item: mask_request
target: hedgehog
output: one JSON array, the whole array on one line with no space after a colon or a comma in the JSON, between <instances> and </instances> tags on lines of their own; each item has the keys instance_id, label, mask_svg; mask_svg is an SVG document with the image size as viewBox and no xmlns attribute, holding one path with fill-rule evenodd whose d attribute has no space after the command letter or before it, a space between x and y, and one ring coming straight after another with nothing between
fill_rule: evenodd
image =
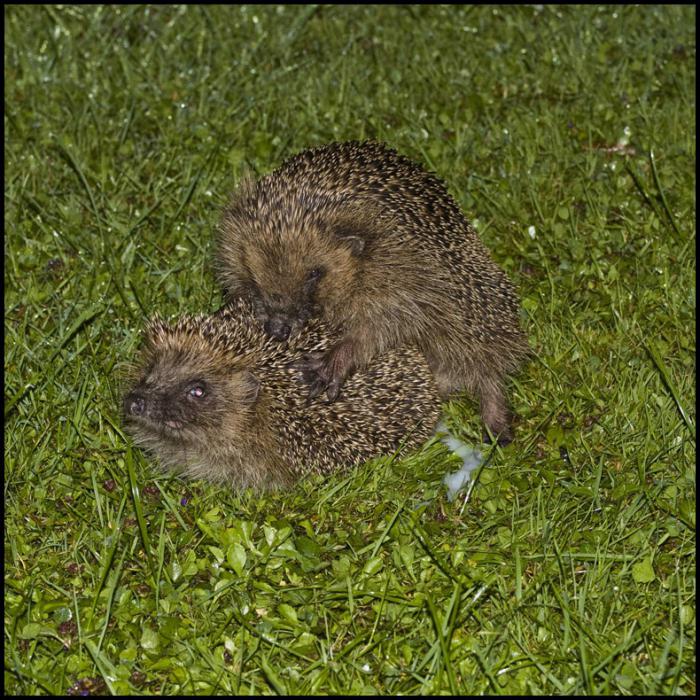
<instances>
[{"instance_id":1,"label":"hedgehog","mask_svg":"<svg viewBox=\"0 0 700 700\"><path fill-rule=\"evenodd\" d=\"M137 443L156 455L164 467L236 488L272 489L287 487L308 472L327 474L352 467L374 457L417 447L432 435L440 414L440 396L427 363L418 348L404 347L385 352L346 381L342 396L330 404L321 396L309 399L304 390L305 356L325 353L340 336L329 324L313 318L286 342L278 342L263 331L247 302L238 299L212 315L183 316L172 326L156 316L147 326L138 369L132 372L131 387L122 402L127 427Z\"/></svg>"},{"instance_id":2,"label":"hedgehog","mask_svg":"<svg viewBox=\"0 0 700 700\"><path fill-rule=\"evenodd\" d=\"M505 395L505 380L521 366L530 349L519 323L519 304L515 288L497 264L439 178L382 143L350 141L306 150L285 161L278 169L256 181L248 178L240 185L223 214L217 237L215 267L227 298L248 298L268 335L282 341L293 335L316 316L342 329L342 336L325 353L305 359L310 397L326 392L329 400L335 400L348 376L388 350L415 344L425 355L443 399L463 391L478 399L487 442L493 435L501 445L512 441L512 418Z\"/></svg>"}]
</instances>

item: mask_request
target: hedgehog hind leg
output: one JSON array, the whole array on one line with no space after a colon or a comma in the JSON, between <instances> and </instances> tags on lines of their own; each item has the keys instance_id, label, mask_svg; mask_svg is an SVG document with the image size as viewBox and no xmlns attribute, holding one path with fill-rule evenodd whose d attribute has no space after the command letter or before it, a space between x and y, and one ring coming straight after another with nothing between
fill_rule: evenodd
<instances>
[{"instance_id":1,"label":"hedgehog hind leg","mask_svg":"<svg viewBox=\"0 0 700 700\"><path fill-rule=\"evenodd\" d=\"M430 366L441 397L446 399L458 392L465 391L469 395L479 399L481 416L486 429L483 436L484 442L489 443L492 435L501 446L509 444L513 440L512 423L512 416L507 403L502 374L493 367L493 362L488 362L477 356L467 359L458 365L453 360L447 359L443 353L437 352L434 347L424 348L424 353Z\"/></svg>"},{"instance_id":2,"label":"hedgehog hind leg","mask_svg":"<svg viewBox=\"0 0 700 700\"><path fill-rule=\"evenodd\" d=\"M488 380L481 382L479 389L481 416L487 430L484 433L484 442L492 442L492 435L501 447L508 444L513 440L512 422L513 416L508 407L504 391L500 383Z\"/></svg>"},{"instance_id":3,"label":"hedgehog hind leg","mask_svg":"<svg viewBox=\"0 0 700 700\"><path fill-rule=\"evenodd\" d=\"M448 398L456 392L466 389L467 393L479 398L480 404L480 413L486 429L483 436L484 442L490 443L492 435L502 447L508 444L513 440L512 423L512 414L508 407L502 382L489 376L480 376L476 368L466 376L456 377L453 372L433 367L434 376L440 395L444 398Z\"/></svg>"}]
</instances>

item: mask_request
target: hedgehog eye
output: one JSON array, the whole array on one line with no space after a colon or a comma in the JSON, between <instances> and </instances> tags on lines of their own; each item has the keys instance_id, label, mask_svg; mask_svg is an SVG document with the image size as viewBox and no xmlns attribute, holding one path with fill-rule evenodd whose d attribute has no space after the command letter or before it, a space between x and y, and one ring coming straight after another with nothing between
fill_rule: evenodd
<instances>
[{"instance_id":1,"label":"hedgehog eye","mask_svg":"<svg viewBox=\"0 0 700 700\"><path fill-rule=\"evenodd\" d=\"M207 395L207 389L206 385L203 381L199 380L189 384L186 389L186 396L196 399L201 399Z\"/></svg>"},{"instance_id":2,"label":"hedgehog eye","mask_svg":"<svg viewBox=\"0 0 700 700\"><path fill-rule=\"evenodd\" d=\"M325 273L325 269L322 267L318 267L310 270L307 276L307 282L313 282L318 281Z\"/></svg>"},{"instance_id":3,"label":"hedgehog eye","mask_svg":"<svg viewBox=\"0 0 700 700\"><path fill-rule=\"evenodd\" d=\"M325 268L321 267L317 267L310 270L307 274L306 280L304 284L304 288L307 294L313 293L320 279L324 276L325 272Z\"/></svg>"}]
</instances>

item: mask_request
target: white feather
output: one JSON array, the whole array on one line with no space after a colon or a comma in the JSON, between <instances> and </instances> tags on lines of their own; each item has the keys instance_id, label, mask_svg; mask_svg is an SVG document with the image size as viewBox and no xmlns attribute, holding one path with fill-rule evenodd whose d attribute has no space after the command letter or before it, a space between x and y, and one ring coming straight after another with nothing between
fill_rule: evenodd
<instances>
[{"instance_id":1,"label":"white feather","mask_svg":"<svg viewBox=\"0 0 700 700\"><path fill-rule=\"evenodd\" d=\"M443 482L447 488L447 496L449 501L453 501L458 492L468 484L471 478L471 473L482 464L483 460L481 452L471 447L448 432L449 431L445 423L441 421L436 428L436 432L439 436L441 441L455 454L462 459L463 464L461 468L455 472L449 473L445 475Z\"/></svg>"}]
</instances>

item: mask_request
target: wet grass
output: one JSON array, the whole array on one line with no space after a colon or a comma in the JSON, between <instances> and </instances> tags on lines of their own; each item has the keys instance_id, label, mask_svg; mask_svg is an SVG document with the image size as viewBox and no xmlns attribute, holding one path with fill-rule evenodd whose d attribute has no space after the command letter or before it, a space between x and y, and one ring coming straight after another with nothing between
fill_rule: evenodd
<instances>
[{"instance_id":1,"label":"wet grass","mask_svg":"<svg viewBox=\"0 0 700 700\"><path fill-rule=\"evenodd\" d=\"M577 7L133 6L14 6L5 8L5 686L7 693L232 693L695 694L695 9L681 6ZM383 139L440 173L519 288L535 359L513 382L513 405L519 417L515 443L494 453L469 492L448 503L441 480L457 463L438 442L400 460L383 459L349 474L303 482L289 493L257 496L164 477L124 438L119 419L120 373L147 315L214 310L220 299L209 264L219 207L244 169L265 172L299 149L331 140L366 137ZM448 422L464 440L476 445L481 426L471 401L447 405Z\"/></svg>"}]
</instances>

